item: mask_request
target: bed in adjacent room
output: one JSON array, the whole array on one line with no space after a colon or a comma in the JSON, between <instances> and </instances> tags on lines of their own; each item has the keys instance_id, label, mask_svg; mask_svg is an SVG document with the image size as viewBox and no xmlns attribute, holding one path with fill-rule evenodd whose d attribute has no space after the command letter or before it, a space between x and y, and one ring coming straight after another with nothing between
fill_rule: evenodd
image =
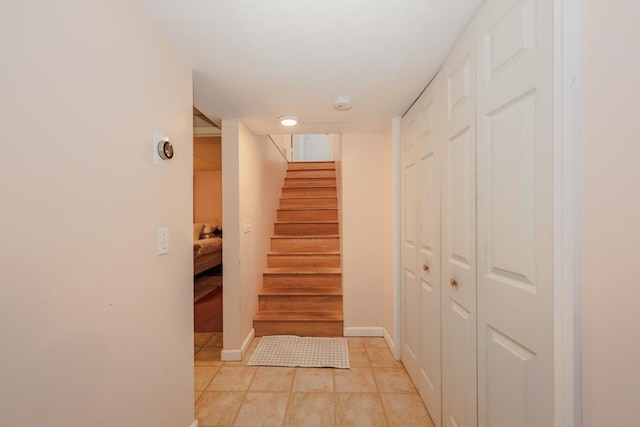
<instances>
[{"instance_id":1,"label":"bed in adjacent room","mask_svg":"<svg viewBox=\"0 0 640 427\"><path fill-rule=\"evenodd\" d=\"M194 224L194 275L197 275L205 271L222 264L222 233L217 225L213 225L200 223Z\"/></svg>"}]
</instances>

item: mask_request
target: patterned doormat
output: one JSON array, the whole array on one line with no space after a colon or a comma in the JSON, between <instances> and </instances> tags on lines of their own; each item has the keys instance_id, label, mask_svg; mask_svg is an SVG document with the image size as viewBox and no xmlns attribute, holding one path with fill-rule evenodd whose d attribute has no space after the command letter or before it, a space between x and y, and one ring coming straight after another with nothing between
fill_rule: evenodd
<instances>
[{"instance_id":1,"label":"patterned doormat","mask_svg":"<svg viewBox=\"0 0 640 427\"><path fill-rule=\"evenodd\" d=\"M350 369L347 342L346 338L327 338L303 337L284 335L282 336L266 336L262 337L253 355L247 365L294 367L325 367L345 369Z\"/></svg>"}]
</instances>

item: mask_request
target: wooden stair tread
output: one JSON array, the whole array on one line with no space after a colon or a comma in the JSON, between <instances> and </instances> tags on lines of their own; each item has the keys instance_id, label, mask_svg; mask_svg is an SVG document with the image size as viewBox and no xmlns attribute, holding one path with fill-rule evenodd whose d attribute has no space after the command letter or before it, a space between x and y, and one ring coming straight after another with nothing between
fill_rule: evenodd
<instances>
[{"instance_id":1,"label":"wooden stair tread","mask_svg":"<svg viewBox=\"0 0 640 427\"><path fill-rule=\"evenodd\" d=\"M339 235L335 234L337 235L306 235L302 236L288 235L275 235L270 238L275 239L332 239L339 238Z\"/></svg>"},{"instance_id":2,"label":"wooden stair tread","mask_svg":"<svg viewBox=\"0 0 640 427\"><path fill-rule=\"evenodd\" d=\"M298 268L276 267L271 267L273 268L268 268L263 271L263 274L278 275L286 274L287 275L313 275L330 274L334 275L337 274L341 274L341 268L329 267L317 267L302 269Z\"/></svg>"},{"instance_id":3,"label":"wooden stair tread","mask_svg":"<svg viewBox=\"0 0 640 427\"><path fill-rule=\"evenodd\" d=\"M316 189L321 188L336 189L336 185L326 185L308 184L310 185L300 186L286 186L286 185L282 188L299 189L305 190L308 189Z\"/></svg>"},{"instance_id":4,"label":"wooden stair tread","mask_svg":"<svg viewBox=\"0 0 640 427\"><path fill-rule=\"evenodd\" d=\"M338 209L335 207L286 207L284 208L280 208L277 210L284 211L317 211L321 210L334 211Z\"/></svg>"},{"instance_id":5,"label":"wooden stair tread","mask_svg":"<svg viewBox=\"0 0 640 427\"><path fill-rule=\"evenodd\" d=\"M342 312L336 311L321 312L303 311L298 312L290 311L258 311L253 319L256 321L290 321L294 322L301 321L310 321L321 322L326 321L328 322L343 321L343 317Z\"/></svg>"},{"instance_id":6,"label":"wooden stair tread","mask_svg":"<svg viewBox=\"0 0 640 427\"><path fill-rule=\"evenodd\" d=\"M337 199L337 197L335 196L321 196L323 195L317 196L318 195L314 196L290 196L288 197L282 196L281 199Z\"/></svg>"},{"instance_id":7,"label":"wooden stair tread","mask_svg":"<svg viewBox=\"0 0 640 427\"><path fill-rule=\"evenodd\" d=\"M272 287L268 288L264 288L259 292L259 296L343 296L341 289L337 288L298 288L276 287Z\"/></svg>"},{"instance_id":8,"label":"wooden stair tread","mask_svg":"<svg viewBox=\"0 0 640 427\"><path fill-rule=\"evenodd\" d=\"M332 255L330 256L336 255L340 255L340 251L333 251L311 252L308 251L304 252L280 252L268 251L267 254L270 255L281 256L279 255L286 256L299 256L297 255L304 256L317 256Z\"/></svg>"},{"instance_id":9,"label":"wooden stair tread","mask_svg":"<svg viewBox=\"0 0 640 427\"><path fill-rule=\"evenodd\" d=\"M336 224L340 221L328 221L330 220L324 221L302 221L298 220L296 221L276 221L275 224Z\"/></svg>"}]
</instances>

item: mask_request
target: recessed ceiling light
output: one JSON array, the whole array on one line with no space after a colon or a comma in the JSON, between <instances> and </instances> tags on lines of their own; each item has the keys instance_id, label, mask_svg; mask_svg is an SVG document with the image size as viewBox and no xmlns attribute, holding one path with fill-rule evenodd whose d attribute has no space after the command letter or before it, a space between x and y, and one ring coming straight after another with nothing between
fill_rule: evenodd
<instances>
[{"instance_id":1,"label":"recessed ceiling light","mask_svg":"<svg viewBox=\"0 0 640 427\"><path fill-rule=\"evenodd\" d=\"M280 124L284 126L293 126L297 125L298 121L297 117L293 116L282 116L280 117L279 118Z\"/></svg>"},{"instance_id":2,"label":"recessed ceiling light","mask_svg":"<svg viewBox=\"0 0 640 427\"><path fill-rule=\"evenodd\" d=\"M345 96L341 96L336 99L336 100L334 104L334 108L337 110L342 111L348 110L350 109L352 105L350 97Z\"/></svg>"}]
</instances>

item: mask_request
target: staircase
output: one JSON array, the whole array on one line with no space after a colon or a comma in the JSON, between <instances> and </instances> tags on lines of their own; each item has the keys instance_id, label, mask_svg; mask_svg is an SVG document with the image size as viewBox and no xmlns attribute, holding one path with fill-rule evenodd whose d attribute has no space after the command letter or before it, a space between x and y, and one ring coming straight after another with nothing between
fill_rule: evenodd
<instances>
[{"instance_id":1,"label":"staircase","mask_svg":"<svg viewBox=\"0 0 640 427\"><path fill-rule=\"evenodd\" d=\"M255 335L343 336L341 264L335 162L304 162L299 163L289 163L271 242L271 250L267 256L267 268L263 274L263 287L259 295L259 309L254 318Z\"/></svg>"}]
</instances>

